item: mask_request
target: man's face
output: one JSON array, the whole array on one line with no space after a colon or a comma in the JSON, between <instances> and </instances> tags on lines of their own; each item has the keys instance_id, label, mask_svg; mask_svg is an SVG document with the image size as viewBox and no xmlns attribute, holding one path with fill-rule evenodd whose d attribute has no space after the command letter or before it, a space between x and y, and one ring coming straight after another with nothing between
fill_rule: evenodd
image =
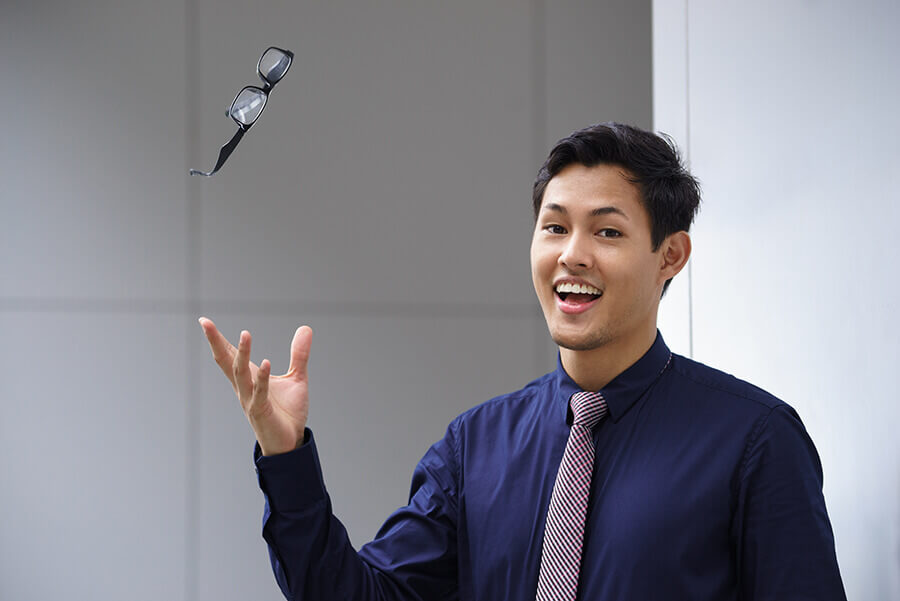
<instances>
[{"instance_id":1,"label":"man's face","mask_svg":"<svg viewBox=\"0 0 900 601\"><path fill-rule=\"evenodd\" d=\"M641 204L639 188L626 179L624 169L616 165L585 166L574 163L552 178L546 187L532 240L531 259L533 282L552 338L560 347L577 351L592 350L614 342L627 344L655 335L657 310L664 278L661 252L652 252L649 216Z\"/></svg>"}]
</instances>

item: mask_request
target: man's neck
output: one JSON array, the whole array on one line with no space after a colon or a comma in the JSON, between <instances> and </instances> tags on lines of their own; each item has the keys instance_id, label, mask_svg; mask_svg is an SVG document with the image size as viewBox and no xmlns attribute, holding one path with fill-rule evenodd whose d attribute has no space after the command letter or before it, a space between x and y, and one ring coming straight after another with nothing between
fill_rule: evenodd
<instances>
[{"instance_id":1,"label":"man's neck","mask_svg":"<svg viewBox=\"0 0 900 601\"><path fill-rule=\"evenodd\" d=\"M657 332L654 322L652 330L625 340L617 340L591 350L577 351L560 347L560 354L562 365L566 372L581 389L588 391L599 391L616 377L635 363L648 351L655 341Z\"/></svg>"}]
</instances>

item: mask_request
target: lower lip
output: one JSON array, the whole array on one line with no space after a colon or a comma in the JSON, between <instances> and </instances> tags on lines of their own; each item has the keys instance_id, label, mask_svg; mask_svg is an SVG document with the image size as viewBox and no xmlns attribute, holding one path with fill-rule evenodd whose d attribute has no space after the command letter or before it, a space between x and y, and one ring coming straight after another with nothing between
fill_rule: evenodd
<instances>
[{"instance_id":1,"label":"lower lip","mask_svg":"<svg viewBox=\"0 0 900 601\"><path fill-rule=\"evenodd\" d=\"M598 302L602 297L602 296L586 303L573 303L562 300L558 295L554 295L556 299L557 306L563 313L570 314L579 314L588 310Z\"/></svg>"}]
</instances>

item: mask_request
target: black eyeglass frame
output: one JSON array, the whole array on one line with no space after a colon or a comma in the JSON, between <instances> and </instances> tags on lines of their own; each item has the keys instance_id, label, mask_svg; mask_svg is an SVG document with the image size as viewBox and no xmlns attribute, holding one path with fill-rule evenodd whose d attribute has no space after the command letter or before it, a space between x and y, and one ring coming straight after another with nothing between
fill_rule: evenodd
<instances>
[{"instance_id":1,"label":"black eyeglass frame","mask_svg":"<svg viewBox=\"0 0 900 601\"><path fill-rule=\"evenodd\" d=\"M257 65L257 74L263 82L263 87L253 86L246 86L239 91L228 110L228 115L238 125L239 129L229 141L221 147L218 158L214 167L209 173L194 169L189 170L190 175L201 175L207 177L212 176L221 168L237 146L243 136L259 118L267 104L269 93L284 77L292 64L294 56L293 52L278 47L270 46L261 55ZM234 107L237 100L246 90L258 91L265 99L263 107L250 123L246 124L238 120L233 113ZM272 50L278 51L288 58L288 63L280 77L276 81L271 81L261 72L261 63L266 54Z\"/></svg>"}]
</instances>

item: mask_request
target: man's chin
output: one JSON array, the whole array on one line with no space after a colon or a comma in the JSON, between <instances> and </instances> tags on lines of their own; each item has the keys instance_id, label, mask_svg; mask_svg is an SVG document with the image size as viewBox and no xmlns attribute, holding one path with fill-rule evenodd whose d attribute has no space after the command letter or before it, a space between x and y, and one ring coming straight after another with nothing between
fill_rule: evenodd
<instances>
[{"instance_id":1,"label":"man's chin","mask_svg":"<svg viewBox=\"0 0 900 601\"><path fill-rule=\"evenodd\" d=\"M573 351L589 351L597 349L608 343L609 337L602 333L594 333L590 336L583 333L571 334L551 333L552 340L560 347Z\"/></svg>"}]
</instances>

